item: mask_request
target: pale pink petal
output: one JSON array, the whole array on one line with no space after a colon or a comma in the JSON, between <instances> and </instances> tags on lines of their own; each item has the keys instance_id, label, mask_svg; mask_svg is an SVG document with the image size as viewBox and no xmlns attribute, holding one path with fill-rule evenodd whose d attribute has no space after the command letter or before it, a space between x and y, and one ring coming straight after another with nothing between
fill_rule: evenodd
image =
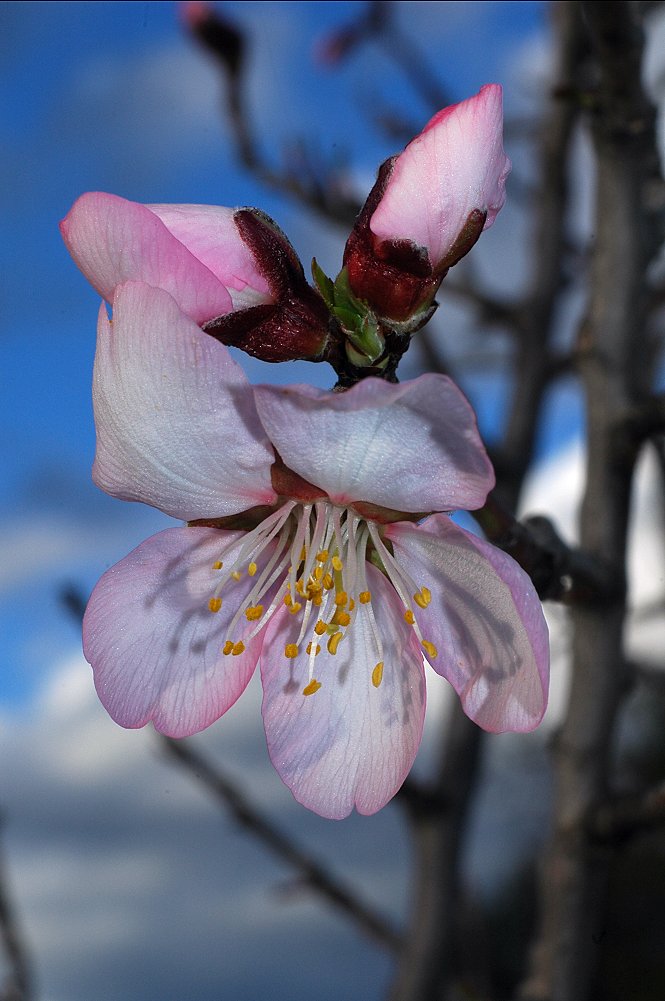
<instances>
[{"instance_id":1,"label":"pale pink petal","mask_svg":"<svg viewBox=\"0 0 665 1001\"><path fill-rule=\"evenodd\" d=\"M306 386L261 386L254 388L258 412L269 436L287 467L325 491L338 504L363 501L406 512L419 512L480 508L494 482L493 470L478 434L475 417L469 404L451 380L440 374L427 374L407 383L393 384L369 377L343 393L332 393Z\"/></svg>"},{"instance_id":2,"label":"pale pink petal","mask_svg":"<svg viewBox=\"0 0 665 1001\"><path fill-rule=\"evenodd\" d=\"M402 523L389 526L385 534L393 544L396 559L409 573L418 587L426 586L431 591L432 599L427 609L413 608L423 637L435 645L439 655L427 658L435 670L450 681L460 696L465 712L483 728L494 732L531 730L540 722L547 704L549 669L548 632L540 602L530 579L513 559L495 547L458 527L446 515L435 515L419 526Z\"/></svg>"},{"instance_id":3,"label":"pale pink petal","mask_svg":"<svg viewBox=\"0 0 665 1001\"><path fill-rule=\"evenodd\" d=\"M472 211L488 212L484 228L491 226L505 201L505 182L511 166L502 148L502 88L498 85L485 85L476 96L440 111L397 159L386 189L370 222L370 230L381 240L408 240L427 249L433 267L444 259L459 235Z\"/></svg>"},{"instance_id":4,"label":"pale pink petal","mask_svg":"<svg viewBox=\"0 0 665 1001\"><path fill-rule=\"evenodd\" d=\"M161 220L145 206L110 194L94 192L80 196L61 225L63 239L76 264L102 297L111 303L116 286L128 281L139 281L162 288L171 293L182 310L198 324L231 310L233 306L230 294L220 280L177 239L172 235Z\"/></svg>"},{"instance_id":5,"label":"pale pink petal","mask_svg":"<svg viewBox=\"0 0 665 1001\"><path fill-rule=\"evenodd\" d=\"M93 473L96 484L113 496L144 502L182 520L222 517L275 499L269 471L275 457L256 414L251 390L240 367L231 359L227 349L200 329L180 311L168 292L132 282L117 289L111 323L102 304L99 316L97 350L93 380L93 400L97 433L97 449Z\"/></svg>"},{"instance_id":6,"label":"pale pink petal","mask_svg":"<svg viewBox=\"0 0 665 1001\"><path fill-rule=\"evenodd\" d=\"M396 793L411 767L421 739L425 705L425 686L422 657L411 628L405 624L402 608L384 577L372 567L368 567L368 580L374 596L373 606L383 647L381 656L364 605L334 655L329 654L324 640L314 663L314 676L322 685L313 695L303 696L303 689L308 683L308 657L303 649L298 659L290 660L284 656L285 644L296 641L298 624L285 609L271 620L260 659L264 693L263 714L270 757L278 773L300 803L322 816L338 820L348 815L354 807L362 814L375 813ZM378 661L383 660L383 680L377 688L372 682L372 673Z\"/></svg>"},{"instance_id":7,"label":"pale pink petal","mask_svg":"<svg viewBox=\"0 0 665 1001\"><path fill-rule=\"evenodd\" d=\"M152 204L147 207L159 217L173 235L227 287L233 300L234 308L239 309L273 301L273 296L266 280L257 268L256 262L248 246L242 239L234 221L234 208L200 205Z\"/></svg>"},{"instance_id":8,"label":"pale pink petal","mask_svg":"<svg viewBox=\"0 0 665 1001\"><path fill-rule=\"evenodd\" d=\"M93 591L83 622L84 652L93 669L95 684L101 701L113 719L123 727L136 728L152 721L159 731L175 737L186 736L206 728L228 710L244 690L256 666L261 644L260 634L246 642L246 651L235 657L221 653L232 616L246 598L254 580L247 575L222 590L223 603L220 612L212 613L208 606L221 572L212 567L243 534L204 528L174 528L153 536L105 573Z\"/></svg>"}]
</instances>

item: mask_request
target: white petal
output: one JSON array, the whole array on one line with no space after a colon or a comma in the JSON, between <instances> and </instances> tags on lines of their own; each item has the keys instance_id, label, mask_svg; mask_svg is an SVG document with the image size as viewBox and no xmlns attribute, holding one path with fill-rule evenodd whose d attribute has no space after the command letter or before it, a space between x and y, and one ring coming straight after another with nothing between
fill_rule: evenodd
<instances>
[{"instance_id":1,"label":"white petal","mask_svg":"<svg viewBox=\"0 0 665 1001\"><path fill-rule=\"evenodd\" d=\"M140 727L152 720L159 731L178 737L198 732L219 718L242 694L256 666L261 644L260 635L247 642L245 652L236 656L223 656L222 649L229 623L252 587L252 579L247 576L223 591L224 602L219 613L212 613L207 605L221 573L212 567L225 547L242 538L242 534L202 528L174 528L150 538L104 574L94 590L84 617L84 653L92 666L99 697L114 721L128 728Z\"/></svg>"},{"instance_id":2,"label":"white petal","mask_svg":"<svg viewBox=\"0 0 665 1001\"><path fill-rule=\"evenodd\" d=\"M263 713L269 752L275 768L300 803L323 816L339 820L356 808L361 814L375 813L398 791L411 766L421 740L425 703L425 684L422 656L412 629L405 624L400 603L383 575L370 566L367 579L373 595L373 606L383 646L383 679L377 688L372 682L372 673L380 659L367 612L363 607L333 656L328 652L324 636L321 651L314 661L314 675L322 687L312 695L302 695L308 680L308 657L305 650L293 661L284 656L285 645L297 639L297 621L285 610L273 619L267 632L260 662L264 690Z\"/></svg>"},{"instance_id":3,"label":"white petal","mask_svg":"<svg viewBox=\"0 0 665 1001\"><path fill-rule=\"evenodd\" d=\"M478 434L475 416L468 402L451 380L442 375L431 374L397 385L369 377L343 393L334 393L303 386L258 386L255 390L258 413L285 465L321 488L339 505L363 501L406 512L420 512L480 508L494 483L493 470Z\"/></svg>"},{"instance_id":4,"label":"white petal","mask_svg":"<svg viewBox=\"0 0 665 1001\"><path fill-rule=\"evenodd\" d=\"M414 605L417 621L424 638L435 645L437 656L427 656L433 668L450 681L460 696L465 712L482 727L493 732L532 730L541 721L547 702L549 671L548 633L540 602L530 579L514 560L495 547L458 527L446 515L434 515L419 526L402 523L389 526L385 533L393 545L396 559L420 587L426 586L431 592L431 602L425 610Z\"/></svg>"},{"instance_id":5,"label":"white petal","mask_svg":"<svg viewBox=\"0 0 665 1001\"><path fill-rule=\"evenodd\" d=\"M270 467L275 457L257 416L250 387L240 367L231 358L225 347L203 332L181 311L168 293L136 282L118 288L114 301L113 321L109 323L104 306L100 309L93 389L93 398L97 431L97 451L93 473L96 483L108 493L125 499L142 501L183 520L226 516L275 499L270 480Z\"/></svg>"}]
</instances>

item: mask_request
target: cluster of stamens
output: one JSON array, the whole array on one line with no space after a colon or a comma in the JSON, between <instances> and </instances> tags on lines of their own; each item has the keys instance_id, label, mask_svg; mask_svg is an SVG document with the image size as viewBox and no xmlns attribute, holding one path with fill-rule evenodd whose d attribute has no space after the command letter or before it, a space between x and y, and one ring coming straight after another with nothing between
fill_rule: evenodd
<instances>
[{"instance_id":1,"label":"cluster of stamens","mask_svg":"<svg viewBox=\"0 0 665 1001\"><path fill-rule=\"evenodd\" d=\"M208 603L209 612L216 613L222 609L222 591L232 581L239 582L247 574L253 584L231 620L222 649L223 655L238 656L244 652L248 642L262 630L275 612L284 605L299 624L296 637L285 645L283 655L290 662L303 655L308 657L308 682L303 689L303 696L312 695L322 687L314 675L315 661L325 643L328 654L335 655L349 633L358 615L365 615L376 657L370 680L376 689L381 685L384 669L384 649L372 605L372 596L367 579L367 561L371 561L390 580L404 607L404 619L414 630L429 660L437 656L435 645L422 637L414 612L414 606L425 610L432 599L427 587L418 587L399 564L381 537L378 524L362 518L350 509L338 507L324 500L306 504L291 500L263 521L239 542L231 543L211 568L218 575L214 592Z\"/></svg>"}]
</instances>

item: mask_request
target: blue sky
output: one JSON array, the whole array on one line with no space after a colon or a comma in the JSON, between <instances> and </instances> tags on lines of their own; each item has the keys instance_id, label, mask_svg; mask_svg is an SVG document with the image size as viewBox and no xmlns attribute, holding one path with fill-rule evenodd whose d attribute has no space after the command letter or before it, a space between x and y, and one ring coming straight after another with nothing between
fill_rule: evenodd
<instances>
[{"instance_id":1,"label":"blue sky","mask_svg":"<svg viewBox=\"0 0 665 1001\"><path fill-rule=\"evenodd\" d=\"M206 56L184 35L173 3L116 3L6 3L0 6L1 73L5 95L0 112L5 152L0 199L5 233L3 263L0 520L0 754L6 773L0 776L0 805L10 816L8 835L15 891L37 959L44 1000L155 1001L195 994L201 1001L229 997L277 997L379 998L390 971L387 959L306 896L286 905L273 890L286 876L236 832L189 782L159 760L150 733L128 734L111 724L97 705L75 625L63 613L58 592L69 583L88 593L103 570L168 521L155 511L108 499L89 481L95 438L89 397L98 301L61 246L57 224L80 192L104 189L139 201L256 204L276 218L307 263L314 253L327 271L336 273L344 240L285 199L264 190L236 165L221 107L220 80ZM316 37L357 13L356 3L246 3L223 5L252 36L249 97L262 147L275 158L287 141L304 137L325 157L347 157L358 191L368 190L378 163L396 150L368 121L368 111L380 102L406 113L418 128L431 114L375 44L333 72L315 65L311 54ZM529 110L535 101L532 79L547 52L543 3L397 3L397 15L457 101L491 80L505 83L507 113ZM296 833L397 914L403 905L405 847L397 810L332 826L297 808L268 765L254 693L202 739ZM482 242L478 259L493 287L523 281L525 262L518 245L520 213L509 206ZM469 380L468 386L490 438L500 402L499 384ZM309 379L312 366L267 369L251 361L246 367L253 381ZM451 340L470 323L453 303L440 310L443 335ZM571 430L569 417L552 422L548 448ZM417 371L417 350L405 368L405 376ZM317 368L313 376L325 384L328 376Z\"/></svg>"}]
</instances>

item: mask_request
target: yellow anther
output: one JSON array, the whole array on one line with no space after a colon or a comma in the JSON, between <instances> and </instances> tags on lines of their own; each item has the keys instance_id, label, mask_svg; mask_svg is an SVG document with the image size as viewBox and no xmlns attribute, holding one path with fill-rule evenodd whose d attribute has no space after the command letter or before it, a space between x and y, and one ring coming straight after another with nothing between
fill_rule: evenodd
<instances>
[{"instance_id":1,"label":"yellow anther","mask_svg":"<svg viewBox=\"0 0 665 1001\"><path fill-rule=\"evenodd\" d=\"M255 562L251 562L248 567L248 574L251 578L252 577L257 573L258 568L256 563Z\"/></svg>"},{"instance_id":2,"label":"yellow anther","mask_svg":"<svg viewBox=\"0 0 665 1001\"><path fill-rule=\"evenodd\" d=\"M306 650L307 654L311 655L313 649L315 656L319 654L321 648L319 644L313 645L314 644L310 641L307 646Z\"/></svg>"},{"instance_id":3,"label":"yellow anther","mask_svg":"<svg viewBox=\"0 0 665 1001\"><path fill-rule=\"evenodd\" d=\"M335 606L341 607L345 606L348 602L348 594L344 591L337 591L334 600Z\"/></svg>"},{"instance_id":4,"label":"yellow anther","mask_svg":"<svg viewBox=\"0 0 665 1001\"><path fill-rule=\"evenodd\" d=\"M302 695L307 696L311 695L316 692L322 687L320 682L313 678L304 689Z\"/></svg>"},{"instance_id":5,"label":"yellow anther","mask_svg":"<svg viewBox=\"0 0 665 1001\"><path fill-rule=\"evenodd\" d=\"M337 556L333 556L331 562L334 570L340 572L343 568L343 564L341 559Z\"/></svg>"},{"instance_id":6,"label":"yellow anther","mask_svg":"<svg viewBox=\"0 0 665 1001\"><path fill-rule=\"evenodd\" d=\"M314 627L314 632L319 636L323 635L326 631L327 627L325 622L321 620L318 620Z\"/></svg>"},{"instance_id":7,"label":"yellow anther","mask_svg":"<svg viewBox=\"0 0 665 1001\"><path fill-rule=\"evenodd\" d=\"M330 573L326 573L323 578L322 582L323 586L326 590L331 590L334 586L334 581L332 576Z\"/></svg>"},{"instance_id":8,"label":"yellow anther","mask_svg":"<svg viewBox=\"0 0 665 1001\"><path fill-rule=\"evenodd\" d=\"M225 656L231 654L234 646L233 642L231 640L227 640L224 646L222 651Z\"/></svg>"},{"instance_id":9,"label":"yellow anther","mask_svg":"<svg viewBox=\"0 0 665 1001\"><path fill-rule=\"evenodd\" d=\"M414 600L419 607L423 609L427 608L431 601L431 593L429 589L423 586L420 591L415 593L413 597Z\"/></svg>"},{"instance_id":10,"label":"yellow anther","mask_svg":"<svg viewBox=\"0 0 665 1001\"><path fill-rule=\"evenodd\" d=\"M408 608L404 613L404 618L406 622L410 625L414 625L415 621L415 617L413 612Z\"/></svg>"},{"instance_id":11,"label":"yellow anther","mask_svg":"<svg viewBox=\"0 0 665 1001\"><path fill-rule=\"evenodd\" d=\"M329 555L328 550L322 550L316 554L316 560L324 564L328 559Z\"/></svg>"},{"instance_id":12,"label":"yellow anther","mask_svg":"<svg viewBox=\"0 0 665 1001\"><path fill-rule=\"evenodd\" d=\"M437 657L438 653L436 646L431 642L425 639L421 641L423 647L427 654L430 659L433 659Z\"/></svg>"},{"instance_id":13,"label":"yellow anther","mask_svg":"<svg viewBox=\"0 0 665 1001\"><path fill-rule=\"evenodd\" d=\"M314 606L319 607L321 606L322 602L322 595L319 593L314 595L312 599L311 599Z\"/></svg>"},{"instance_id":14,"label":"yellow anther","mask_svg":"<svg viewBox=\"0 0 665 1001\"><path fill-rule=\"evenodd\" d=\"M293 600L290 594L288 592L284 597L284 604L288 607L289 607L293 604Z\"/></svg>"},{"instance_id":15,"label":"yellow anther","mask_svg":"<svg viewBox=\"0 0 665 1001\"><path fill-rule=\"evenodd\" d=\"M301 596L305 597L305 590L303 584L302 579L296 580L296 592Z\"/></svg>"},{"instance_id":16,"label":"yellow anther","mask_svg":"<svg viewBox=\"0 0 665 1001\"><path fill-rule=\"evenodd\" d=\"M354 610L355 606L355 601L352 599L350 599L348 607L348 609L350 612Z\"/></svg>"},{"instance_id":17,"label":"yellow anther","mask_svg":"<svg viewBox=\"0 0 665 1001\"><path fill-rule=\"evenodd\" d=\"M372 673L372 682L373 686L377 688L380 686L383 676L383 670L384 666L383 662L378 662L375 666Z\"/></svg>"},{"instance_id":18,"label":"yellow anther","mask_svg":"<svg viewBox=\"0 0 665 1001\"><path fill-rule=\"evenodd\" d=\"M245 649L244 643L241 641L237 641L233 646L231 652L233 656L237 656L243 653Z\"/></svg>"},{"instance_id":19,"label":"yellow anther","mask_svg":"<svg viewBox=\"0 0 665 1001\"><path fill-rule=\"evenodd\" d=\"M217 570L222 569L223 565L222 561L217 561L212 565L212 569Z\"/></svg>"},{"instance_id":20,"label":"yellow anther","mask_svg":"<svg viewBox=\"0 0 665 1001\"><path fill-rule=\"evenodd\" d=\"M301 561L305 560L307 555L307 551L305 546L304 545L301 549L300 555L299 557L300 561Z\"/></svg>"},{"instance_id":21,"label":"yellow anther","mask_svg":"<svg viewBox=\"0 0 665 1001\"><path fill-rule=\"evenodd\" d=\"M294 615L298 613L302 608L302 604L298 602L290 602L289 605L289 612Z\"/></svg>"},{"instance_id":22,"label":"yellow anther","mask_svg":"<svg viewBox=\"0 0 665 1001\"><path fill-rule=\"evenodd\" d=\"M324 575L323 567L316 566L313 570L313 577L317 582L321 581Z\"/></svg>"},{"instance_id":23,"label":"yellow anther","mask_svg":"<svg viewBox=\"0 0 665 1001\"><path fill-rule=\"evenodd\" d=\"M329 639L327 645L328 652L334 655L336 652L343 635L341 632L335 632Z\"/></svg>"},{"instance_id":24,"label":"yellow anther","mask_svg":"<svg viewBox=\"0 0 665 1001\"><path fill-rule=\"evenodd\" d=\"M348 626L351 620L351 617L348 612L338 608L334 614L331 623L341 626Z\"/></svg>"},{"instance_id":25,"label":"yellow anther","mask_svg":"<svg viewBox=\"0 0 665 1001\"><path fill-rule=\"evenodd\" d=\"M222 606L222 599L218 597L213 597L209 599L208 606L210 611L214 613L219 612Z\"/></svg>"},{"instance_id":26,"label":"yellow anther","mask_svg":"<svg viewBox=\"0 0 665 1001\"><path fill-rule=\"evenodd\" d=\"M242 575L243 574L239 571L233 571L230 576L235 580L240 582Z\"/></svg>"},{"instance_id":27,"label":"yellow anther","mask_svg":"<svg viewBox=\"0 0 665 1001\"><path fill-rule=\"evenodd\" d=\"M285 645L285 656L290 659L294 659L298 656L299 650L297 644L293 643Z\"/></svg>"},{"instance_id":28,"label":"yellow anther","mask_svg":"<svg viewBox=\"0 0 665 1001\"><path fill-rule=\"evenodd\" d=\"M358 596L359 600L361 604L365 604L370 603L371 599L371 591L362 591Z\"/></svg>"},{"instance_id":29,"label":"yellow anther","mask_svg":"<svg viewBox=\"0 0 665 1001\"><path fill-rule=\"evenodd\" d=\"M316 597L321 595L322 589L320 584L314 582L310 582L307 587L304 596L308 600L314 600Z\"/></svg>"},{"instance_id":30,"label":"yellow anther","mask_svg":"<svg viewBox=\"0 0 665 1001\"><path fill-rule=\"evenodd\" d=\"M263 613L263 605L259 605L253 606L248 607L245 612L246 618L250 621L255 621L261 618L261 616Z\"/></svg>"}]
</instances>

